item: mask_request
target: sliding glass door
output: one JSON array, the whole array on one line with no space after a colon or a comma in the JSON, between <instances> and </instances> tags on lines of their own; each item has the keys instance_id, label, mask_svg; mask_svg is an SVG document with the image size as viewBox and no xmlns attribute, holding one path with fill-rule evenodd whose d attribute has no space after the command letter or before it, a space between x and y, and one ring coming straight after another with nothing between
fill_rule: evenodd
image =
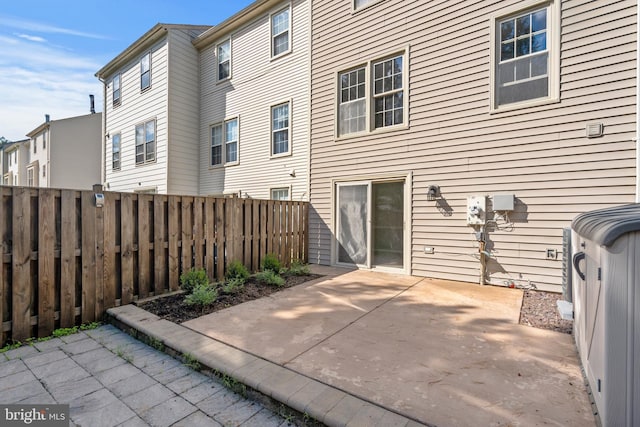
<instances>
[{"instance_id":1,"label":"sliding glass door","mask_svg":"<svg viewBox=\"0 0 640 427\"><path fill-rule=\"evenodd\" d=\"M337 216L336 222L337 264L349 264L367 268L378 267L387 267L403 269L404 265L404 180L400 181L365 181L342 183L337 184L336 198Z\"/></svg>"}]
</instances>

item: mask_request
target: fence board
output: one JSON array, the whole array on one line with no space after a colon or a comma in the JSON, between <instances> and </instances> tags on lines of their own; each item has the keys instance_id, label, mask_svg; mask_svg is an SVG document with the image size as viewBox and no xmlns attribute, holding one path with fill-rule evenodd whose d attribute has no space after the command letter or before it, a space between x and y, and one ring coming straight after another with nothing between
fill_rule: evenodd
<instances>
[{"instance_id":1,"label":"fence board","mask_svg":"<svg viewBox=\"0 0 640 427\"><path fill-rule=\"evenodd\" d=\"M78 225L79 218L76 208L77 200L75 192L71 190L63 190L61 193L61 234L60 238L61 256L61 274L60 317L60 327L65 328L72 327L75 323L76 291L76 268L77 262L76 253Z\"/></svg>"},{"instance_id":2,"label":"fence board","mask_svg":"<svg viewBox=\"0 0 640 427\"><path fill-rule=\"evenodd\" d=\"M200 269L203 268L204 256L204 241L205 237L204 235L203 212L205 204L204 198L200 197L195 197L193 204L193 226L194 240L193 244L194 262L194 268Z\"/></svg>"},{"instance_id":3,"label":"fence board","mask_svg":"<svg viewBox=\"0 0 640 427\"><path fill-rule=\"evenodd\" d=\"M182 264L181 271L186 271L192 268L193 260L193 207L193 197L183 197L181 207L181 216L182 220L181 229Z\"/></svg>"},{"instance_id":4,"label":"fence board","mask_svg":"<svg viewBox=\"0 0 640 427\"><path fill-rule=\"evenodd\" d=\"M12 337L14 341L22 341L31 336L31 310L32 288L30 267L31 245L31 231L30 224L31 214L30 191L25 188L16 188L13 193L12 264Z\"/></svg>"},{"instance_id":5,"label":"fence board","mask_svg":"<svg viewBox=\"0 0 640 427\"><path fill-rule=\"evenodd\" d=\"M303 212L300 227L301 232L302 236L302 242L301 247L303 252L301 258L302 262L308 263L309 261L308 257L309 255L308 247L309 249L309 203L304 203L301 207Z\"/></svg>"},{"instance_id":6,"label":"fence board","mask_svg":"<svg viewBox=\"0 0 640 427\"><path fill-rule=\"evenodd\" d=\"M95 287L96 291L95 304L95 310L94 319L97 320L101 319L105 310L104 299L104 205L103 207L95 209L95 228L96 232L95 251L96 262L95 263ZM103 188L99 185L93 190L101 193Z\"/></svg>"},{"instance_id":7,"label":"fence board","mask_svg":"<svg viewBox=\"0 0 640 427\"><path fill-rule=\"evenodd\" d=\"M150 212L149 205L152 200L152 196L147 194L139 194L138 199L138 285L139 289L138 294L139 298L144 298L148 296L150 291L151 276L150 267L151 263L150 256Z\"/></svg>"},{"instance_id":8,"label":"fence board","mask_svg":"<svg viewBox=\"0 0 640 427\"><path fill-rule=\"evenodd\" d=\"M216 255L217 259L216 266L216 280L220 280L224 277L225 255L225 215L225 205L228 199L216 200Z\"/></svg>"},{"instance_id":9,"label":"fence board","mask_svg":"<svg viewBox=\"0 0 640 427\"><path fill-rule=\"evenodd\" d=\"M167 261L165 243L167 236L167 228L165 224L166 212L166 196L155 195L154 198L154 293L158 295L164 292L169 287L165 286L167 275Z\"/></svg>"},{"instance_id":10,"label":"fence board","mask_svg":"<svg viewBox=\"0 0 640 427\"><path fill-rule=\"evenodd\" d=\"M178 203L178 197L174 196L168 196L168 250L169 254L168 265L168 271L169 289L172 291L179 289L180 262L179 253L179 239L180 235L179 222L179 217L180 213Z\"/></svg>"},{"instance_id":11,"label":"fence board","mask_svg":"<svg viewBox=\"0 0 640 427\"><path fill-rule=\"evenodd\" d=\"M95 287L96 267L95 269L96 257L96 251L95 249L96 241L94 192L84 191L81 194L81 204L82 242L81 250L82 260L82 296L81 317L83 323L93 321L95 312L95 302L96 296Z\"/></svg>"},{"instance_id":12,"label":"fence board","mask_svg":"<svg viewBox=\"0 0 640 427\"><path fill-rule=\"evenodd\" d=\"M55 327L55 272L54 268L55 252L55 202L53 190L48 189L39 191L38 229L38 337L42 337L49 336L53 331Z\"/></svg>"},{"instance_id":13,"label":"fence board","mask_svg":"<svg viewBox=\"0 0 640 427\"><path fill-rule=\"evenodd\" d=\"M206 243L205 252L205 266L209 280L213 282L216 278L215 273L215 259L214 255L215 241L215 206L213 198L205 198L205 217L204 221L205 225L205 245Z\"/></svg>"},{"instance_id":14,"label":"fence board","mask_svg":"<svg viewBox=\"0 0 640 427\"><path fill-rule=\"evenodd\" d=\"M252 254L250 266L247 267L252 271L256 271L259 266L259 258L258 256L260 248L260 226L261 222L260 201L254 199L252 202L252 233L251 238Z\"/></svg>"},{"instance_id":15,"label":"fence board","mask_svg":"<svg viewBox=\"0 0 640 427\"><path fill-rule=\"evenodd\" d=\"M104 304L106 308L115 306L116 298L116 288L120 281L116 274L116 197L115 193L108 192L104 194L105 198L105 203L103 208L104 236L104 254L103 265L104 269L103 273L104 293Z\"/></svg>"},{"instance_id":16,"label":"fence board","mask_svg":"<svg viewBox=\"0 0 640 427\"><path fill-rule=\"evenodd\" d=\"M243 264L248 267L251 266L252 256L251 258L252 246L251 242L252 240L252 236L253 208L253 204L251 200L247 199L243 199L244 213L243 240Z\"/></svg>"},{"instance_id":17,"label":"fence board","mask_svg":"<svg viewBox=\"0 0 640 427\"><path fill-rule=\"evenodd\" d=\"M134 223L135 219L133 211L133 194L129 193L123 193L121 197L121 279L122 293L121 300L123 305L128 304L133 301L134 291L134 257L133 259Z\"/></svg>"}]
</instances>

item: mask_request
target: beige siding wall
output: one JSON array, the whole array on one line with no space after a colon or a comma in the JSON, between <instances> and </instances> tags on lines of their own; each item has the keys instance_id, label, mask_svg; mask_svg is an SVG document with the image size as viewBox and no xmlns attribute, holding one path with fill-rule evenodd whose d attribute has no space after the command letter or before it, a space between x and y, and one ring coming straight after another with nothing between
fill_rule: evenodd
<instances>
[{"instance_id":1,"label":"beige siding wall","mask_svg":"<svg viewBox=\"0 0 640 427\"><path fill-rule=\"evenodd\" d=\"M121 169L117 171L112 170L112 139L106 138L106 181L111 191L132 191L145 188L156 188L161 193L168 193L167 181L168 99L168 38L165 37L143 52L151 52L151 87L143 92L140 91L140 64L141 54L120 69L121 77L121 104L114 109L112 95L112 76L107 80L106 101L107 126L106 133L110 135L121 133ZM156 158L154 162L141 165L135 165L135 125L156 119Z\"/></svg>"},{"instance_id":2,"label":"beige siding wall","mask_svg":"<svg viewBox=\"0 0 640 427\"><path fill-rule=\"evenodd\" d=\"M168 192L172 194L198 194L198 189L199 121L198 53L191 43L192 39L197 35L199 31L172 30L169 34L169 94L169 116L170 120L168 130L169 163L168 168Z\"/></svg>"},{"instance_id":3,"label":"beige siding wall","mask_svg":"<svg viewBox=\"0 0 640 427\"><path fill-rule=\"evenodd\" d=\"M560 102L490 114L490 17L520 2L511 0L467 2L447 1L413 2L387 0L354 14L348 1L317 0L313 2L311 202L310 261L330 264L334 229L332 180L345 181L359 176L412 175L410 226L411 273L421 276L477 282L479 275L478 247L472 228L466 225L466 197L472 195L515 194L516 210L509 215L514 226L490 231L488 248L494 257L488 265L490 283L502 285L510 278L524 284L530 281L539 288L558 290L561 283L561 252L556 260L546 260L546 248L562 251L562 231L579 212L635 201L635 132L636 2L565 1L562 5L561 40ZM335 123L337 72L390 53L408 45L409 97L409 128L336 140ZM604 124L604 137L586 139L585 125L595 122ZM441 201L428 201L426 195L428 185L439 184L443 195ZM424 254L424 246L435 247L435 254Z\"/></svg>"},{"instance_id":4,"label":"beige siding wall","mask_svg":"<svg viewBox=\"0 0 640 427\"><path fill-rule=\"evenodd\" d=\"M200 65L201 69L200 172L200 193L206 196L240 191L252 198L270 198L270 188L290 188L290 194L293 200L308 200L309 112L309 39L310 33L309 0L293 0L292 4L292 49L290 53L276 59L270 59L270 33L269 14L264 15L231 34L221 36L219 40L201 50ZM239 164L225 167L210 167L210 127L232 117L239 117ZM291 141L292 152L290 156L270 158L270 106L291 101L290 113ZM232 77L229 81L217 82L216 44L230 36L232 43ZM278 11L290 3L283 2L273 8L270 12ZM295 170L295 177L289 174Z\"/></svg>"},{"instance_id":5,"label":"beige siding wall","mask_svg":"<svg viewBox=\"0 0 640 427\"><path fill-rule=\"evenodd\" d=\"M51 122L47 143L47 149L49 153L49 165L47 166L48 186L54 188L92 189L93 185L101 183L101 145L102 113L95 113ZM40 186L45 186L42 181L42 168L43 164L41 160L39 173ZM42 147L41 140L38 149L40 151Z\"/></svg>"}]
</instances>

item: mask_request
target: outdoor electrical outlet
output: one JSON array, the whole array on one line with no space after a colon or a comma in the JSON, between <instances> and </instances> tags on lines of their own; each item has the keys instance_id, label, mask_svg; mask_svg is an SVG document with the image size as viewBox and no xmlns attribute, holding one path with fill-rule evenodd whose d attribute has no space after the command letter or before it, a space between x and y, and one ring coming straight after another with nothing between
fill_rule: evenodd
<instances>
[{"instance_id":1,"label":"outdoor electrical outlet","mask_svg":"<svg viewBox=\"0 0 640 427\"><path fill-rule=\"evenodd\" d=\"M554 249L546 249L546 258L549 259L557 259L557 251Z\"/></svg>"},{"instance_id":2,"label":"outdoor electrical outlet","mask_svg":"<svg viewBox=\"0 0 640 427\"><path fill-rule=\"evenodd\" d=\"M424 250L425 254L434 254L435 252L435 248L433 247L425 246Z\"/></svg>"}]
</instances>

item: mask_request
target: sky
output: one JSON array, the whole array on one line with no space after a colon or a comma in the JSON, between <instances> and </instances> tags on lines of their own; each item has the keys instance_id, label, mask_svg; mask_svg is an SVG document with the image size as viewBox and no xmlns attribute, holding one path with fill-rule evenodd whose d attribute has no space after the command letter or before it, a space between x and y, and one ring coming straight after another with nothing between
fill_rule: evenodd
<instances>
[{"instance_id":1,"label":"sky","mask_svg":"<svg viewBox=\"0 0 640 427\"><path fill-rule=\"evenodd\" d=\"M109 1L79 0L3 0L0 4L0 135L11 141L26 139L26 134L44 122L46 113L54 120L89 114L89 94L94 94L97 113L103 110L102 85L95 76L96 72L158 23L208 25L216 25L251 4L251 0L204 1L188 0L113 0Z\"/></svg>"}]
</instances>

